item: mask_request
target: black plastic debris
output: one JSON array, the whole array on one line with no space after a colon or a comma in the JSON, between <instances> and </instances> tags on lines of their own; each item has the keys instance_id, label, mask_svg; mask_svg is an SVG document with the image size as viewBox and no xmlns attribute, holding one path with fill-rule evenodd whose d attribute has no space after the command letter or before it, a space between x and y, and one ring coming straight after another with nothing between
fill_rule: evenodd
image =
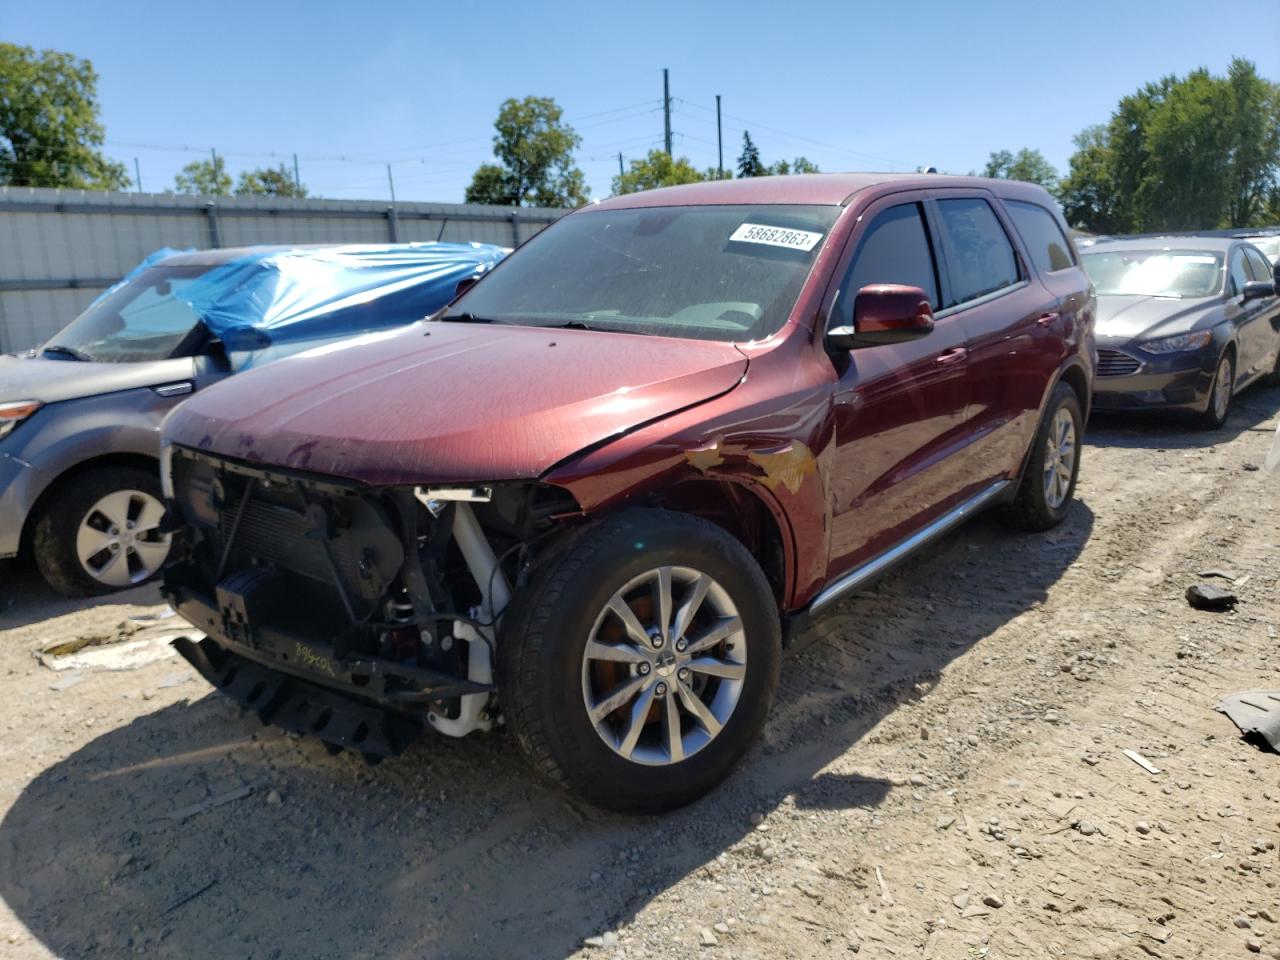
<instances>
[{"instance_id":1,"label":"black plastic debris","mask_svg":"<svg viewBox=\"0 0 1280 960\"><path fill-rule=\"evenodd\" d=\"M1215 706L1215 710L1225 714L1240 729L1246 740L1260 746L1268 746L1274 751L1280 752L1280 690L1260 690L1256 691L1245 691L1227 696Z\"/></svg>"},{"instance_id":2,"label":"black plastic debris","mask_svg":"<svg viewBox=\"0 0 1280 960\"><path fill-rule=\"evenodd\" d=\"M1224 590L1207 583L1198 583L1188 587L1186 594L1187 600L1192 607L1197 609L1215 611L1226 611L1234 608L1238 600L1237 596L1230 591Z\"/></svg>"}]
</instances>

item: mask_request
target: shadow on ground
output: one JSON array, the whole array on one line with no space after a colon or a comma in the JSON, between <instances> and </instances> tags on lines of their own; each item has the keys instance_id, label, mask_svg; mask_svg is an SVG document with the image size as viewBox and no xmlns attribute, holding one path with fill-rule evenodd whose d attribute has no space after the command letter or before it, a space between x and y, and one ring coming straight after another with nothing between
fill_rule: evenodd
<instances>
[{"instance_id":1,"label":"shadow on ground","mask_svg":"<svg viewBox=\"0 0 1280 960\"><path fill-rule=\"evenodd\" d=\"M1266 425L1280 408L1280 386L1254 385L1235 397L1226 423L1219 430L1207 430L1199 426L1191 415L1156 412L1148 413L1092 412L1088 423L1086 442L1096 446L1182 450L1207 448L1229 441L1246 432L1274 433L1274 428Z\"/></svg>"},{"instance_id":2,"label":"shadow on ground","mask_svg":"<svg viewBox=\"0 0 1280 960\"><path fill-rule=\"evenodd\" d=\"M423 739L404 756L370 769L348 754L330 758L319 745L260 727L218 695L166 707L104 734L33 779L0 825L0 894L33 935L60 957L118 956L128 952L178 958L565 956L588 936L614 928L745 837L755 812L767 812L789 797L789 810L871 810L882 804L915 755L903 750L901 770L867 770L858 744L887 714L927 691L953 659L1044 598L1047 590L1075 560L1094 526L1088 505L1079 503L1066 523L1045 537L1013 534L991 517L970 524L881 585L872 598L848 602L818 624L819 641L787 662L777 705L763 741L726 785L700 802L664 818L625 819L589 809L533 777L507 738ZM863 871L854 848L822 853L851 872ZM178 821L173 812L205 800L233 798Z\"/></svg>"},{"instance_id":3,"label":"shadow on ground","mask_svg":"<svg viewBox=\"0 0 1280 960\"><path fill-rule=\"evenodd\" d=\"M0 560L0 631L28 625L36 622L102 605L136 604L141 606L161 603L158 585L152 584L95 598L69 598L56 593L45 583L31 563L23 559Z\"/></svg>"}]
</instances>

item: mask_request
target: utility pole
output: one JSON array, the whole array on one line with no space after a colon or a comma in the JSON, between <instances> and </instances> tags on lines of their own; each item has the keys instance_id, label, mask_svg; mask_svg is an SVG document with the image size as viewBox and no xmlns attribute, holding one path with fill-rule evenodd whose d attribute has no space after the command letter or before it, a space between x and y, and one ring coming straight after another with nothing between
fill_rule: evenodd
<instances>
[{"instance_id":1,"label":"utility pole","mask_svg":"<svg viewBox=\"0 0 1280 960\"><path fill-rule=\"evenodd\" d=\"M142 193L142 185L139 161L137 157L134 158L135 170L135 179L138 193Z\"/></svg>"},{"instance_id":2,"label":"utility pole","mask_svg":"<svg viewBox=\"0 0 1280 960\"><path fill-rule=\"evenodd\" d=\"M670 111L670 101L668 75L668 69L663 67L663 84L664 92L663 97L664 119L664 135L665 151L669 158L672 153L672 137Z\"/></svg>"},{"instance_id":3,"label":"utility pole","mask_svg":"<svg viewBox=\"0 0 1280 960\"><path fill-rule=\"evenodd\" d=\"M722 133L721 116L721 95L716 95L716 111L717 133L718 159L718 179L724 180L723 155Z\"/></svg>"},{"instance_id":4,"label":"utility pole","mask_svg":"<svg viewBox=\"0 0 1280 960\"><path fill-rule=\"evenodd\" d=\"M212 167L211 170L211 178L214 195L220 195L218 172L219 168L216 148L211 148Z\"/></svg>"},{"instance_id":5,"label":"utility pole","mask_svg":"<svg viewBox=\"0 0 1280 960\"><path fill-rule=\"evenodd\" d=\"M390 192L391 202L394 207L396 200L395 196L394 183L392 173L391 164L387 162L386 166Z\"/></svg>"},{"instance_id":6,"label":"utility pole","mask_svg":"<svg viewBox=\"0 0 1280 960\"><path fill-rule=\"evenodd\" d=\"M299 169L297 153L293 153L293 163L295 182L296 195L301 196L302 191L301 187Z\"/></svg>"},{"instance_id":7,"label":"utility pole","mask_svg":"<svg viewBox=\"0 0 1280 960\"><path fill-rule=\"evenodd\" d=\"M619 172L620 177L624 176L623 155L620 151L618 154Z\"/></svg>"}]
</instances>

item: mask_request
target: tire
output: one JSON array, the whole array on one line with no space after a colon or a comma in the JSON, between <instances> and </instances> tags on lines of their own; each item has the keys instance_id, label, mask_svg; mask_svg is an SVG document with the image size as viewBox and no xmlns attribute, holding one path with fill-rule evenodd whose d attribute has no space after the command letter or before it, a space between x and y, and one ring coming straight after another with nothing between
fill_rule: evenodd
<instances>
[{"instance_id":1,"label":"tire","mask_svg":"<svg viewBox=\"0 0 1280 960\"><path fill-rule=\"evenodd\" d=\"M1234 393L1235 379L1235 353L1229 346L1219 359L1206 404L1206 410L1197 416L1197 420L1202 429L1211 431L1220 429L1227 421ZM1224 388L1224 374L1226 379Z\"/></svg>"},{"instance_id":2,"label":"tire","mask_svg":"<svg viewBox=\"0 0 1280 960\"><path fill-rule=\"evenodd\" d=\"M1083 419L1079 398L1068 384L1060 382L1054 388L1029 452L1022 479L1014 499L1005 509L1005 518L1011 525L1030 531L1046 531L1061 523L1071 508L1079 470ZM1070 463L1064 465L1063 431L1069 421ZM1063 452L1056 463L1050 463L1052 438L1053 448ZM1052 487L1048 475L1051 465L1055 468Z\"/></svg>"},{"instance_id":3,"label":"tire","mask_svg":"<svg viewBox=\"0 0 1280 960\"><path fill-rule=\"evenodd\" d=\"M513 602L499 637L499 692L507 722L534 769L599 806L626 813L656 813L684 806L706 793L726 777L754 741L768 715L778 681L781 645L779 616L770 584L749 552L723 529L696 517L646 508L604 519L538 569ZM663 581L659 570L667 570L671 633L660 651L646 648L608 607L612 600L630 609L633 628L655 623ZM601 706L625 687L640 690L597 721L589 715L589 704ZM679 631L683 610L700 582L690 576L706 576L708 586L685 630ZM717 625L725 640L694 654L695 639L710 640ZM595 655L605 649L608 658L588 657L588 641ZM735 610L741 629L731 630ZM719 677L701 671L727 671Z\"/></svg>"},{"instance_id":4,"label":"tire","mask_svg":"<svg viewBox=\"0 0 1280 960\"><path fill-rule=\"evenodd\" d=\"M101 595L147 582L159 573L168 554L169 536L154 529L163 515L163 500L158 475L136 467L111 467L83 472L64 480L41 508L34 525L32 545L36 565L43 578L57 592L74 597ZM81 550L93 552L82 561Z\"/></svg>"}]
</instances>

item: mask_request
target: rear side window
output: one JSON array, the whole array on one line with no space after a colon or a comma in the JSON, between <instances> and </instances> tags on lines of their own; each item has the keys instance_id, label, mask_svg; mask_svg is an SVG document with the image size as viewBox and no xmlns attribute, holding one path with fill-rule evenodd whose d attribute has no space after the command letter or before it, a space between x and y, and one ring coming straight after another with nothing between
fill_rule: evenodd
<instances>
[{"instance_id":1,"label":"rear side window","mask_svg":"<svg viewBox=\"0 0 1280 960\"><path fill-rule=\"evenodd\" d=\"M1051 272L1072 267L1075 263L1070 244L1052 213L1038 204L1027 202L1005 200L1005 206L1018 232L1021 236L1036 267L1042 272Z\"/></svg>"},{"instance_id":2,"label":"rear side window","mask_svg":"<svg viewBox=\"0 0 1280 960\"><path fill-rule=\"evenodd\" d=\"M935 310L939 305L938 281L932 248L919 203L909 203L888 208L874 217L860 244L843 285L841 313L847 322L851 320L853 304L857 292L865 286L877 284L901 284L922 288Z\"/></svg>"},{"instance_id":3,"label":"rear side window","mask_svg":"<svg viewBox=\"0 0 1280 960\"><path fill-rule=\"evenodd\" d=\"M946 241L948 271L952 294L949 306L975 299L1017 283L1020 278L1016 256L1008 237L987 201L979 198L938 200L942 232Z\"/></svg>"}]
</instances>

